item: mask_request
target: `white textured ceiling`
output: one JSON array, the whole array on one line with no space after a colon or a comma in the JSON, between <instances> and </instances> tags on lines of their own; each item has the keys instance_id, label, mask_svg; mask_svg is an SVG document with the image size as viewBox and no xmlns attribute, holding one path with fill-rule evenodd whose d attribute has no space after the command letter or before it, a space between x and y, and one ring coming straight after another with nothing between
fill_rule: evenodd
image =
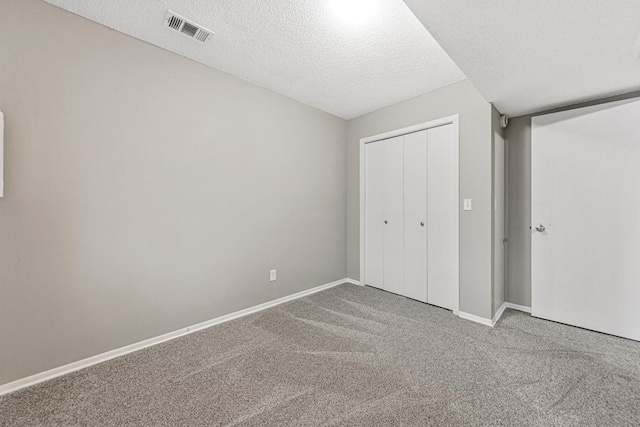
<instances>
[{"instance_id":1,"label":"white textured ceiling","mask_svg":"<svg viewBox=\"0 0 640 427\"><path fill-rule=\"evenodd\" d=\"M457 0L404 0L407 4L487 100L494 103L502 113L514 116L578 102L640 89L640 0Z\"/></svg>"},{"instance_id":2,"label":"white textured ceiling","mask_svg":"<svg viewBox=\"0 0 640 427\"><path fill-rule=\"evenodd\" d=\"M335 17L329 0L44 0L50 3L104 25L228 73L340 117L349 119L459 81L465 78L463 74L401 0L370 0L377 3L378 13L360 25L349 24ZM162 26L168 9L215 32L213 39L202 45Z\"/></svg>"}]
</instances>

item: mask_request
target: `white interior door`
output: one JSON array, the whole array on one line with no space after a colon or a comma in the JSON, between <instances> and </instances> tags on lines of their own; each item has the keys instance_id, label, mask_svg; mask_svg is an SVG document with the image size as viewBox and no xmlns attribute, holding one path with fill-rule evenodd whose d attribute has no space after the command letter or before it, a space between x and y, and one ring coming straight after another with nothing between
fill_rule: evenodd
<instances>
[{"instance_id":1,"label":"white interior door","mask_svg":"<svg viewBox=\"0 0 640 427\"><path fill-rule=\"evenodd\" d=\"M532 122L532 311L534 316L633 339L640 340L640 123L640 101L629 100L568 111L534 118Z\"/></svg>"},{"instance_id":2,"label":"white interior door","mask_svg":"<svg viewBox=\"0 0 640 427\"><path fill-rule=\"evenodd\" d=\"M384 230L383 277L384 289L391 292L402 294L404 289L403 280L404 261L403 256L404 251L403 214L404 199L403 178L403 164L404 160L403 151L403 136L383 140L384 152Z\"/></svg>"},{"instance_id":3,"label":"white interior door","mask_svg":"<svg viewBox=\"0 0 640 427\"><path fill-rule=\"evenodd\" d=\"M384 253L384 191L385 169L385 152L384 141L371 142L365 146L366 165L365 182L365 231L366 235L365 244L365 276L367 285L383 289L384 285L383 265Z\"/></svg>"},{"instance_id":4,"label":"white interior door","mask_svg":"<svg viewBox=\"0 0 640 427\"><path fill-rule=\"evenodd\" d=\"M427 303L427 190L427 130L404 135L404 290L403 295Z\"/></svg>"},{"instance_id":5,"label":"white interior door","mask_svg":"<svg viewBox=\"0 0 640 427\"><path fill-rule=\"evenodd\" d=\"M454 309L454 297L458 284L458 167L457 149L453 135L453 125L449 125L428 129L428 165L427 169L428 177L428 212L427 229L428 241L428 303L449 309Z\"/></svg>"}]
</instances>

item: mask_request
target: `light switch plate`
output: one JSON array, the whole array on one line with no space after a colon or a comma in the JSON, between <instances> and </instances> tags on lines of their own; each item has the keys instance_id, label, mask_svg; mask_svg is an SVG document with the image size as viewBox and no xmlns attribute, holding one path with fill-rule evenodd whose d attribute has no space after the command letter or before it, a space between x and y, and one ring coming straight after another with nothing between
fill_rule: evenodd
<instances>
[{"instance_id":1,"label":"light switch plate","mask_svg":"<svg viewBox=\"0 0 640 427\"><path fill-rule=\"evenodd\" d=\"M270 282L272 282L276 281L277 277L277 270L270 270Z\"/></svg>"},{"instance_id":2,"label":"light switch plate","mask_svg":"<svg viewBox=\"0 0 640 427\"><path fill-rule=\"evenodd\" d=\"M466 211L471 211L472 209L472 199L464 199L464 205L463 209Z\"/></svg>"}]
</instances>

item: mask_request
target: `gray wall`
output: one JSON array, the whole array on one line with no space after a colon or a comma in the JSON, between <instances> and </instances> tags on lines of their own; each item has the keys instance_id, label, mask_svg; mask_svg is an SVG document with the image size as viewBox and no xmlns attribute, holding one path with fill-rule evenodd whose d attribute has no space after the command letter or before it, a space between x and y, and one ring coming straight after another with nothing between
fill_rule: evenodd
<instances>
[{"instance_id":1,"label":"gray wall","mask_svg":"<svg viewBox=\"0 0 640 427\"><path fill-rule=\"evenodd\" d=\"M0 0L0 108L5 114L5 197L0 200L0 384L345 277L346 269L346 122L340 119L88 21L37 0ZM268 283L270 268L278 268L278 282Z\"/></svg>"},{"instance_id":2,"label":"gray wall","mask_svg":"<svg viewBox=\"0 0 640 427\"><path fill-rule=\"evenodd\" d=\"M507 256L508 272L506 291L506 301L530 307L531 303L531 156L531 120L534 116L636 97L640 97L640 91L627 94L579 104L515 118L511 119L505 133L508 149L508 173L507 180L508 218L507 222L508 236Z\"/></svg>"},{"instance_id":3,"label":"gray wall","mask_svg":"<svg viewBox=\"0 0 640 427\"><path fill-rule=\"evenodd\" d=\"M506 165L505 152L504 130L500 125L500 121L501 113L492 105L491 117L493 161L493 179L492 198L494 201L492 212L493 216L493 238L492 243L493 263L492 286L492 319L503 304L505 300L505 272L506 258L503 240L506 234L505 225L505 169Z\"/></svg>"},{"instance_id":4,"label":"gray wall","mask_svg":"<svg viewBox=\"0 0 640 427\"><path fill-rule=\"evenodd\" d=\"M530 307L530 291L531 280L530 271L531 259L530 244L531 234L530 230L531 194L531 169L530 144L531 140L530 121L530 116L511 119L505 133L507 148L507 209L508 213L507 220L507 280L505 292L505 299L509 302Z\"/></svg>"},{"instance_id":5,"label":"gray wall","mask_svg":"<svg viewBox=\"0 0 640 427\"><path fill-rule=\"evenodd\" d=\"M460 115L460 198L473 198L473 212L460 211L460 311L487 318L492 318L492 160L491 105L485 101L469 81L464 81L348 121L348 276L359 280L359 139L456 114Z\"/></svg>"}]
</instances>

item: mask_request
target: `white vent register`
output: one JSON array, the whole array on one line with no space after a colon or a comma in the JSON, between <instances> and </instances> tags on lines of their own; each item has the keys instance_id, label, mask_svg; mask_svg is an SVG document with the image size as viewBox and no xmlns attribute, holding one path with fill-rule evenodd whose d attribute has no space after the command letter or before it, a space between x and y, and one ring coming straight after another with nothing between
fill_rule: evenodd
<instances>
[{"instance_id":1,"label":"white vent register","mask_svg":"<svg viewBox=\"0 0 640 427\"><path fill-rule=\"evenodd\" d=\"M164 22L164 26L176 31L186 36L199 42L204 43L208 41L214 33L211 31L171 11L168 12Z\"/></svg>"}]
</instances>

